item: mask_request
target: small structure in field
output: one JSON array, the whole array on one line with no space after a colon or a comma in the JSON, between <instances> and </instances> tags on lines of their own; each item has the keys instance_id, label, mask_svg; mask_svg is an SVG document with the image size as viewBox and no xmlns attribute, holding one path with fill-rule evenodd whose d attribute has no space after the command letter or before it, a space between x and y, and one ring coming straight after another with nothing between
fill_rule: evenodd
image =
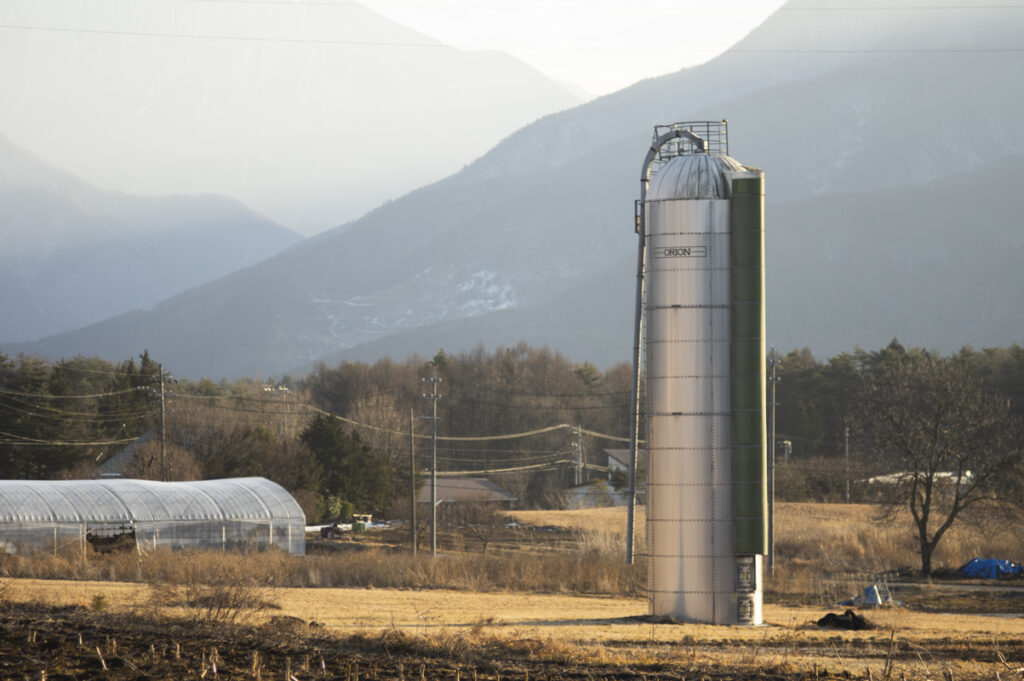
<instances>
[{"instance_id":1,"label":"small structure in field","mask_svg":"<svg viewBox=\"0 0 1024 681\"><path fill-rule=\"evenodd\" d=\"M503 509L509 509L513 508L518 499L509 492L486 478L468 478L438 477L437 482L436 498L439 504L456 504L479 503L492 504ZM430 482L419 489L417 503L429 505L431 500Z\"/></svg>"}]
</instances>

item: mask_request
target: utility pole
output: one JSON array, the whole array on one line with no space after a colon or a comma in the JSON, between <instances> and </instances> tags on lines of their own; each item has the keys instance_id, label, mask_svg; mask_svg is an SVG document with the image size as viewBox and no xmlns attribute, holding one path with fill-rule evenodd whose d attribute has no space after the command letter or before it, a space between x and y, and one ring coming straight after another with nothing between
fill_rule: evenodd
<instances>
[{"instance_id":1,"label":"utility pole","mask_svg":"<svg viewBox=\"0 0 1024 681\"><path fill-rule=\"evenodd\" d=\"M166 456L166 439L165 418L166 414L165 397L165 387L164 374L161 363L157 364L160 377L160 430L161 428L160 443L161 471L162 480L166 482L170 479Z\"/></svg>"},{"instance_id":2,"label":"utility pole","mask_svg":"<svg viewBox=\"0 0 1024 681\"><path fill-rule=\"evenodd\" d=\"M416 557L418 548L417 527L417 517L416 512L417 506L415 476L416 471L415 466L415 449L414 444L415 440L414 421L413 409L410 409L410 426L409 457L410 467L409 471L410 477L410 498L411 506L410 517L411 539L411 547L412 555Z\"/></svg>"},{"instance_id":3,"label":"utility pole","mask_svg":"<svg viewBox=\"0 0 1024 681\"><path fill-rule=\"evenodd\" d=\"M776 436L776 385L780 379L777 375L776 369L781 362L773 346L769 352L768 361L770 370L769 383L771 392L769 401L770 409L769 414L770 422L768 452L768 532L769 536L768 549L768 567L769 575L772 575L774 566L774 512L775 490L775 458Z\"/></svg>"},{"instance_id":4,"label":"utility pole","mask_svg":"<svg viewBox=\"0 0 1024 681\"><path fill-rule=\"evenodd\" d=\"M576 451L576 460L575 485L578 486L584 484L584 472L585 468L582 441L581 427L577 424L575 431L575 442L574 446Z\"/></svg>"},{"instance_id":5,"label":"utility pole","mask_svg":"<svg viewBox=\"0 0 1024 681\"><path fill-rule=\"evenodd\" d=\"M437 392L437 384L442 380L437 375L436 365L431 378L423 379L423 383L430 382L432 386L431 393L422 395L426 399L432 400L432 415L426 418L431 421L432 429L431 441L432 445L431 462L431 514L430 518L431 538L431 556L436 558L437 540L437 525L436 521L437 493L436 473L437 465L437 402L441 397Z\"/></svg>"},{"instance_id":6,"label":"utility pole","mask_svg":"<svg viewBox=\"0 0 1024 681\"><path fill-rule=\"evenodd\" d=\"M849 426L845 426L844 429L845 464L846 472L846 481L845 500L848 505L851 499L850 463L849 452Z\"/></svg>"}]
</instances>

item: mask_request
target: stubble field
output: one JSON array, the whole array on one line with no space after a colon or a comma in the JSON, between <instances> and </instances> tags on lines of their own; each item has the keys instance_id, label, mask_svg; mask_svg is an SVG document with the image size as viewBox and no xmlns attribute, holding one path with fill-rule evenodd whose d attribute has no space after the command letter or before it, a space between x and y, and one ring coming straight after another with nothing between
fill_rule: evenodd
<instances>
[{"instance_id":1,"label":"stubble field","mask_svg":"<svg viewBox=\"0 0 1024 681\"><path fill-rule=\"evenodd\" d=\"M841 612L828 591L848 592L880 564L895 568L906 550L912 566L912 547L893 546L899 528L882 525L869 507L785 505L780 511L779 564L769 590L764 627L750 628L656 622L647 617L645 599L611 594L583 594L529 591L378 588L293 588L258 585L255 607L230 611L231 617L214 617L184 591L144 582L15 578L0 578L3 630L0 639L0 678L129 679L199 678L334 679L488 679L667 679L828 678L915 679L1024 677L1024 602L1010 586L978 592L953 580L929 585L892 584L895 596L907 596L904 606L861 611L876 628L858 632L821 629L814 622L826 612ZM579 533L609 532L620 538L621 510L515 513L518 523L543 526L566 543ZM999 543L1017 540L1012 527L977 540L966 529L948 548L947 564L960 560L954 551L998 550ZM450 552L437 561L456 561Z\"/></svg>"}]
</instances>

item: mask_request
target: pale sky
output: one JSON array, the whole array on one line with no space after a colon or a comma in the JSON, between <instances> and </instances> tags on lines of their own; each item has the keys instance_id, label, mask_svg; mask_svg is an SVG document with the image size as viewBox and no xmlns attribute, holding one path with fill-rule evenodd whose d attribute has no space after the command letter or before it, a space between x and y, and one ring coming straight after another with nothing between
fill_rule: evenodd
<instances>
[{"instance_id":1,"label":"pale sky","mask_svg":"<svg viewBox=\"0 0 1024 681\"><path fill-rule=\"evenodd\" d=\"M575 103L573 98L503 59L471 50L509 53L583 97L605 95L642 80L708 61L737 42L778 8L784 0L429 0L0 0L0 134L22 149L103 189L139 194L214 193L235 198L284 225L310 234L343 223L384 202L452 173L488 151L496 142L537 118ZM430 129L430 139L401 151L402 163L393 162L400 145L392 131L410 128L410 122ZM474 94L463 99L446 96L446 67L453 83L473 83ZM467 51L458 55L440 44ZM392 146L380 154L381 140Z\"/></svg>"},{"instance_id":2,"label":"pale sky","mask_svg":"<svg viewBox=\"0 0 1024 681\"><path fill-rule=\"evenodd\" d=\"M733 45L785 2L781 0L642 0L638 3L621 0L360 0L379 13L459 49L494 49L511 53L555 80L578 86L593 95L607 94L645 78L673 72L687 66L704 62Z\"/></svg>"}]
</instances>

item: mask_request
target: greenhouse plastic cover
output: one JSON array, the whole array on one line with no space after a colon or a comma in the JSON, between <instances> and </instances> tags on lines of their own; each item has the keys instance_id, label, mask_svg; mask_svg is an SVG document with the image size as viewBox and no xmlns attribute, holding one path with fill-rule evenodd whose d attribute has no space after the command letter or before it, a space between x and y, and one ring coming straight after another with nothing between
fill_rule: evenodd
<instances>
[{"instance_id":1,"label":"greenhouse plastic cover","mask_svg":"<svg viewBox=\"0 0 1024 681\"><path fill-rule=\"evenodd\" d=\"M197 521L264 520L283 522L298 520L304 524L304 515L298 504L285 489L270 480L256 477L169 483L130 479L56 481L0 480L0 523L49 523Z\"/></svg>"}]
</instances>

